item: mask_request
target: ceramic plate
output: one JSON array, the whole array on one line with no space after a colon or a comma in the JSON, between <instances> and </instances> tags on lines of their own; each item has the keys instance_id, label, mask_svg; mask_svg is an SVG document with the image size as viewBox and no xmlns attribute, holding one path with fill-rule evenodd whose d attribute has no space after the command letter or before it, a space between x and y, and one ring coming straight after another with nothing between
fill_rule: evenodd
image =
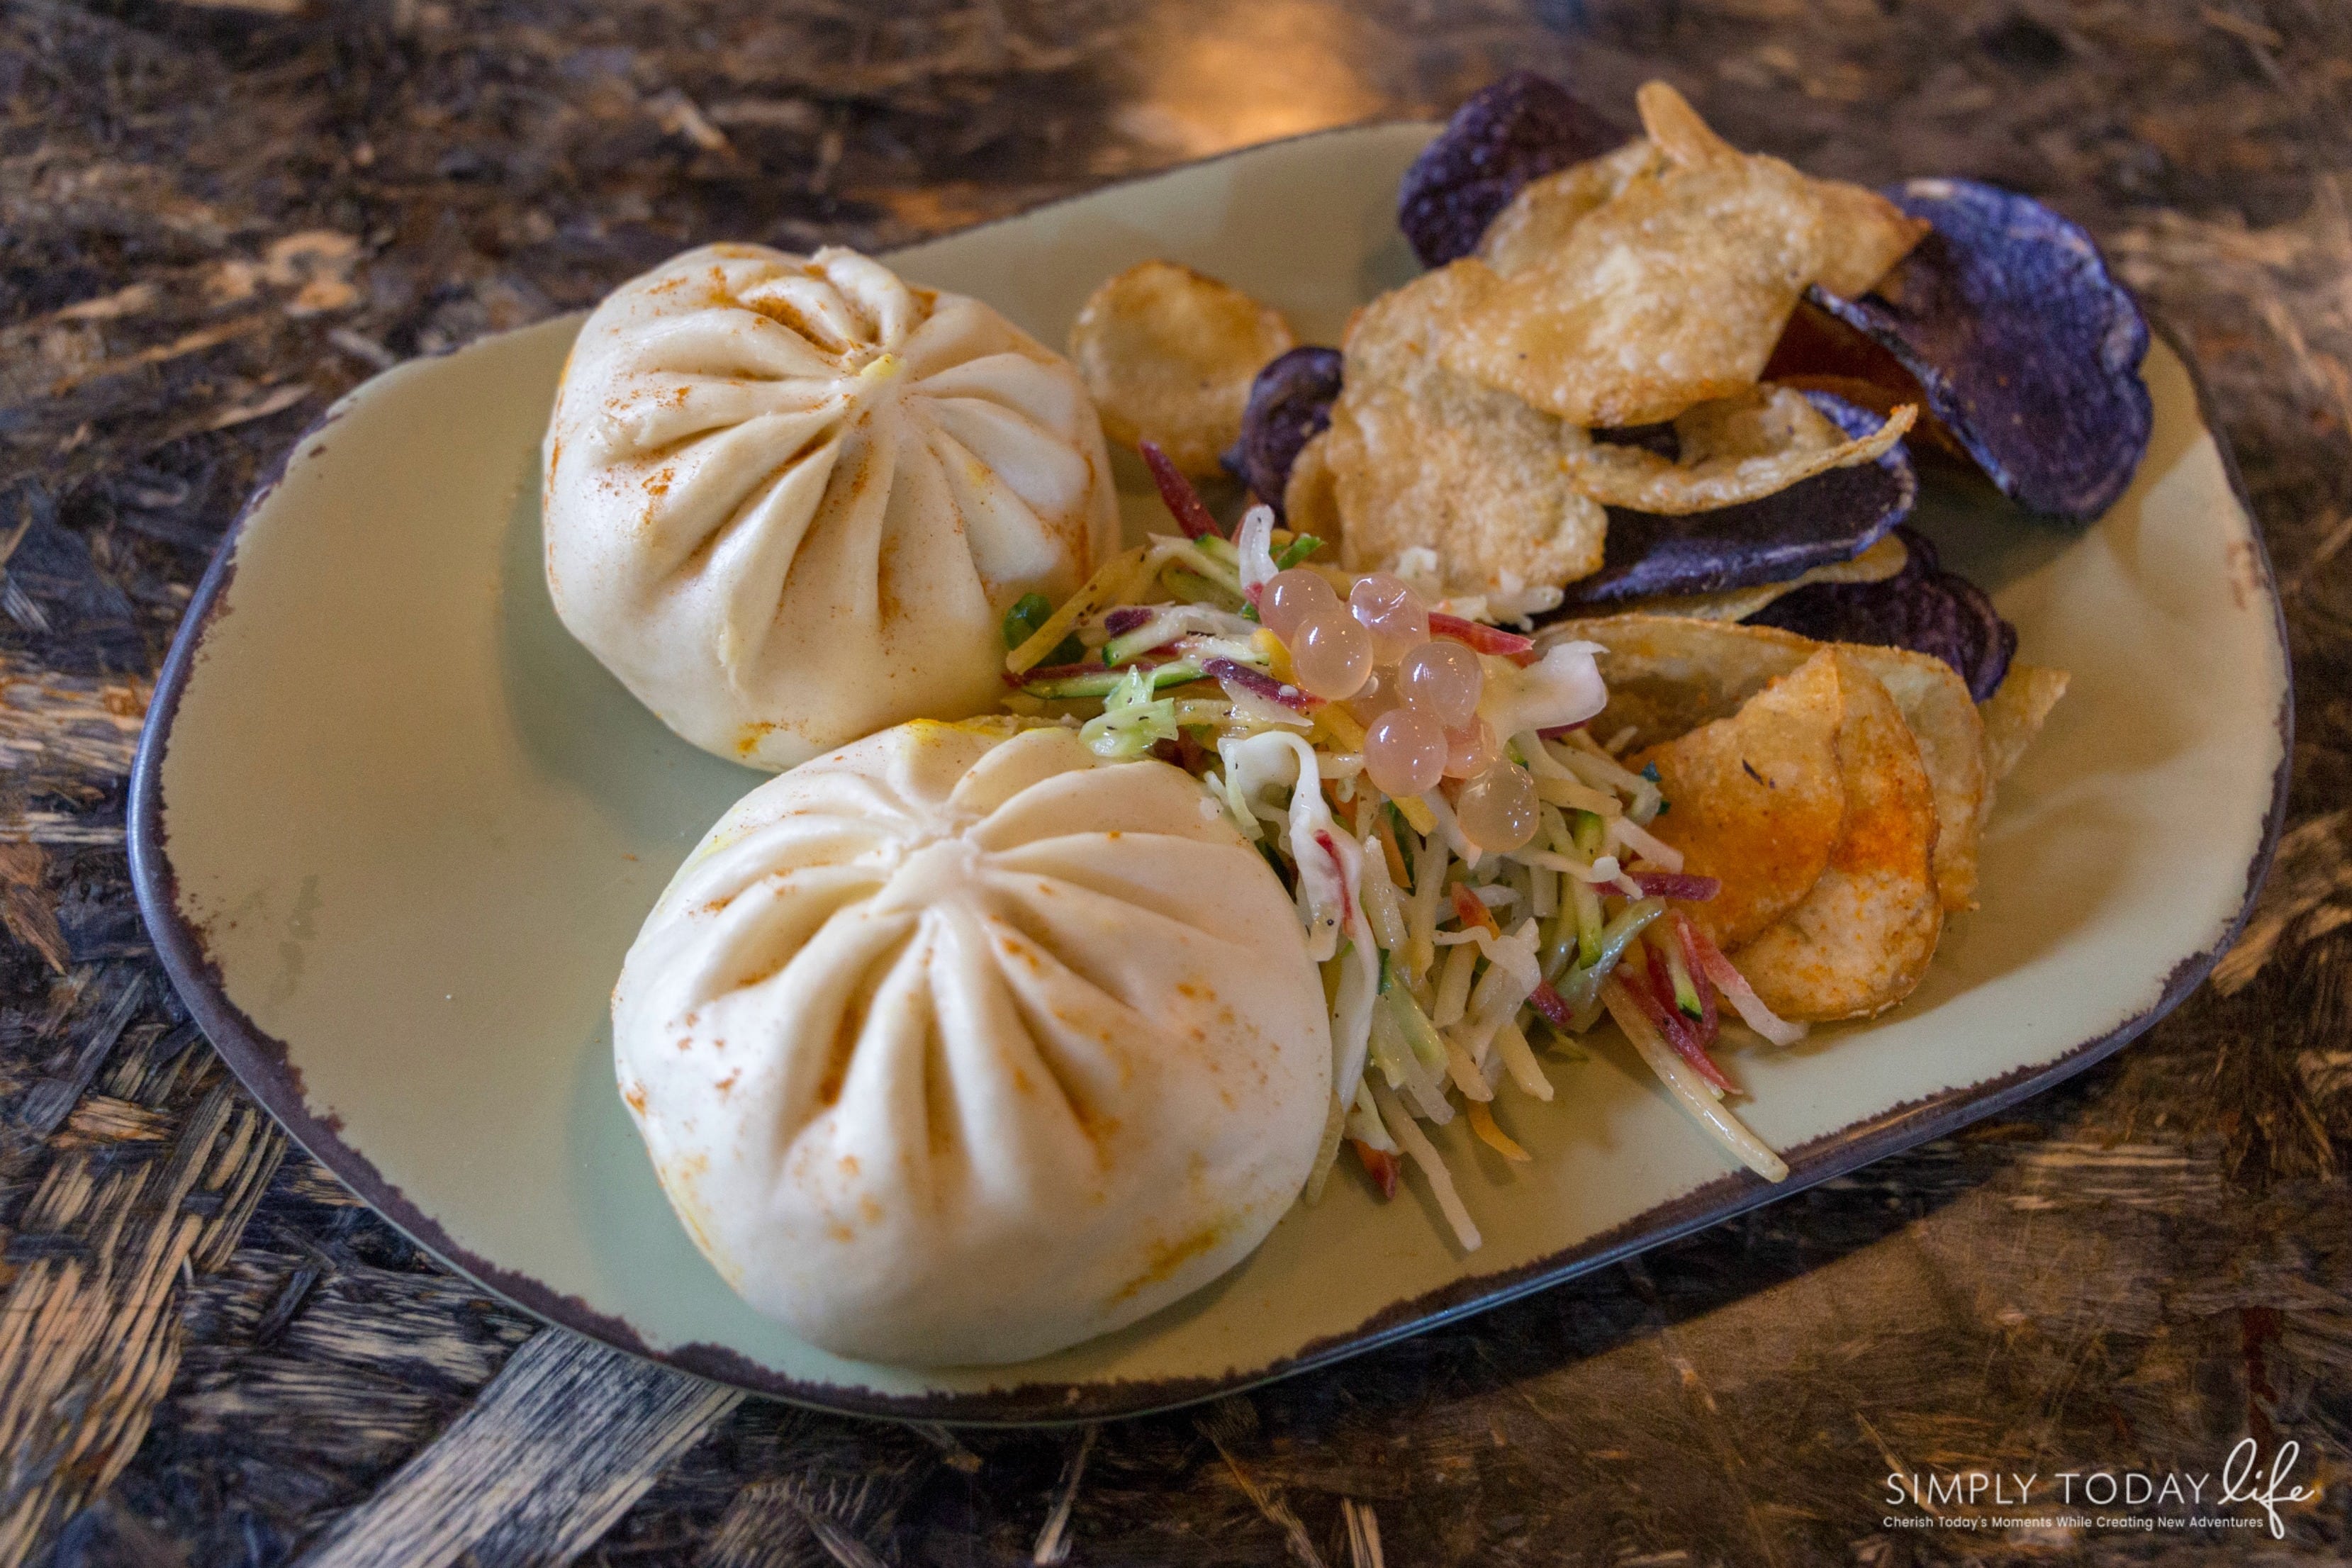
<instances>
[{"instance_id":1,"label":"ceramic plate","mask_svg":"<svg viewBox=\"0 0 2352 1568\"><path fill-rule=\"evenodd\" d=\"M1486 1243L1465 1256L1415 1181L1385 1205L1348 1168L1318 1207L1296 1209L1247 1263L1211 1288L1121 1333L1009 1369L919 1371L850 1363L811 1349L735 1299L675 1223L614 1091L605 999L638 922L696 837L760 776L676 741L560 628L541 574L537 447L575 321L553 321L384 374L348 396L301 441L234 528L194 604L161 681L133 779L132 868L158 952L199 1019L247 1086L319 1159L425 1247L518 1306L604 1341L745 1388L840 1410L957 1421L1045 1421L1139 1412L1329 1362L1557 1281L1953 1130L2092 1063L2144 1029L2199 981L2240 921L2275 834L2285 780L2288 668L2265 557L2182 359L2159 343L2145 367L2158 412L2152 449L2128 496L2088 531L2039 523L1970 499L1931 494L1918 521L2020 626L2022 658L2074 671L2074 686L1997 805L1983 847L1981 910L1952 921L1927 981L1894 1016L1731 1061L1755 1097L1742 1113L1791 1163L1779 1188L1732 1167L1622 1047L1549 1062L1559 1099L1501 1110L1536 1163L1507 1172L1457 1123L1438 1132ZM1396 182L1431 128L1394 124L1276 143L1072 200L899 254L906 274L985 299L1052 343L1103 276L1155 255L1192 264L1283 308L1307 341L1336 342L1349 310L1413 270L1391 221ZM1139 470L1126 475L1131 520L1151 516Z\"/></svg>"}]
</instances>

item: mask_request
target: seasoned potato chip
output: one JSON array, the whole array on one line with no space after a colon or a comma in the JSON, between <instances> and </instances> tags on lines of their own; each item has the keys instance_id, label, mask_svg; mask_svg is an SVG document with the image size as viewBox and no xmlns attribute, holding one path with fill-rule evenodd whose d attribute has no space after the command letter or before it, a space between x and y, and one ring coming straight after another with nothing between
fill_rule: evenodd
<instances>
[{"instance_id":1,"label":"seasoned potato chip","mask_svg":"<svg viewBox=\"0 0 2352 1568\"><path fill-rule=\"evenodd\" d=\"M2013 770L2028 747L2040 731L2050 711L2066 690L2071 679L2067 672L2013 662L2000 688L1978 708L1982 722L1983 763L1986 780L1979 817L1990 815L1995 785Z\"/></svg>"},{"instance_id":2,"label":"seasoned potato chip","mask_svg":"<svg viewBox=\"0 0 2352 1568\"><path fill-rule=\"evenodd\" d=\"M1330 547L1339 543L1342 531L1333 477L1328 459L1329 436L1328 428L1309 438L1295 457L1285 489L1284 510L1286 526L1295 532L1314 534Z\"/></svg>"},{"instance_id":3,"label":"seasoned potato chip","mask_svg":"<svg viewBox=\"0 0 2352 1568\"><path fill-rule=\"evenodd\" d=\"M1850 645L1824 645L1777 629L1646 614L1556 623L1543 631L1538 647L1561 639L1597 641L1609 650L1598 659L1611 701L1592 725L1595 734L1608 737L1631 725L1635 746L1649 747L1733 712L1754 693L1829 646L1881 681L1912 731L1935 797L1937 833L1934 864L1939 897L1948 910L1968 908L1976 885L1977 848L1987 783L1979 723L1965 685L1941 659L1903 649Z\"/></svg>"},{"instance_id":4,"label":"seasoned potato chip","mask_svg":"<svg viewBox=\"0 0 2352 1568\"><path fill-rule=\"evenodd\" d=\"M1475 253L1498 274L1507 277L1528 268L1562 246L1576 225L1622 192L1633 178L1653 165L1659 154L1650 142L1639 138L1605 155L1570 165L1526 185L1492 221Z\"/></svg>"},{"instance_id":5,"label":"seasoned potato chip","mask_svg":"<svg viewBox=\"0 0 2352 1568\"><path fill-rule=\"evenodd\" d=\"M1350 324L1344 343L1345 375L1321 454L1334 478L1345 565L1359 572L1384 567L1409 547L1430 547L1440 554L1448 590L1469 593L1563 583L1591 573L1601 565L1606 519L1602 507L1570 488L1561 468L1560 423L1507 395L1456 374L1441 363L1436 347L1452 334L1472 269L1490 278L1481 264L1463 260L1429 273L1367 305Z\"/></svg>"},{"instance_id":6,"label":"seasoned potato chip","mask_svg":"<svg viewBox=\"0 0 2352 1568\"><path fill-rule=\"evenodd\" d=\"M1907 996L1926 970L1939 939L1943 912L1931 864L1937 828L1936 801L1916 742L1892 696L1860 662L1841 650L1836 656L1844 704L1836 746L1845 811L1827 869L1794 910L1729 956L1769 1007L1791 1020L1818 1021L1873 1015Z\"/></svg>"},{"instance_id":7,"label":"seasoned potato chip","mask_svg":"<svg viewBox=\"0 0 2352 1568\"><path fill-rule=\"evenodd\" d=\"M1875 460L1898 440L1916 420L1916 409L1905 405L1866 437L1849 438L1799 390L1756 386L1729 397L1696 405L1673 420L1681 455L1678 461L1640 446L1594 441L1590 432L1570 426L1563 429L1563 458L1571 485L1604 505L1664 515L1685 515L1762 499L1824 471Z\"/></svg>"},{"instance_id":8,"label":"seasoned potato chip","mask_svg":"<svg viewBox=\"0 0 2352 1568\"><path fill-rule=\"evenodd\" d=\"M1720 879L1722 889L1712 900L1684 905L1687 916L1721 947L1733 948L1755 937L1803 901L1829 868L1845 813L1845 784L1836 749L1845 704L1836 654L1825 649L1750 697L1733 716L1714 721L1632 758L1632 766L1654 766L1670 808L1650 825L1657 837L1683 852L1686 872Z\"/></svg>"},{"instance_id":9,"label":"seasoned potato chip","mask_svg":"<svg viewBox=\"0 0 2352 1568\"><path fill-rule=\"evenodd\" d=\"M1675 616L1725 622L1740 622L1795 588L1820 583L1882 582L1900 573L1907 558L1907 549L1899 534L1890 531L1862 553L1849 560L1815 567L1784 582L1723 590L1712 593L1669 595L1635 601L1626 605L1626 613Z\"/></svg>"},{"instance_id":10,"label":"seasoned potato chip","mask_svg":"<svg viewBox=\"0 0 2352 1568\"><path fill-rule=\"evenodd\" d=\"M1841 644L1841 655L1872 672L1895 701L1916 743L1935 797L1937 831L1933 867L1942 909L1950 913L1974 907L1981 807L1990 787L1984 762L1984 728L1964 681L1942 659L1905 649Z\"/></svg>"},{"instance_id":11,"label":"seasoned potato chip","mask_svg":"<svg viewBox=\"0 0 2352 1568\"><path fill-rule=\"evenodd\" d=\"M1237 438L1253 379L1265 363L1295 345L1293 332L1280 313L1220 281L1174 263L1152 259L1108 279L1089 297L1070 331L1069 351L1098 407L1107 436L1132 448L1146 437L1158 443L1183 472L1197 476L1220 475L1219 456Z\"/></svg>"}]
</instances>

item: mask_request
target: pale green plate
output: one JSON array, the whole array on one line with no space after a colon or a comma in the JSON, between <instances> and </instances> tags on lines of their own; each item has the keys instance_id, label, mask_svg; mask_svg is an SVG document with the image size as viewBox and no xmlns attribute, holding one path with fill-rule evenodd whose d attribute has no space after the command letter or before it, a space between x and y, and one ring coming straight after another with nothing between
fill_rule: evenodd
<instances>
[{"instance_id":1,"label":"pale green plate","mask_svg":"<svg viewBox=\"0 0 2352 1568\"><path fill-rule=\"evenodd\" d=\"M742 1386L835 1409L950 1420L1052 1420L1138 1412L1336 1359L1622 1257L1979 1118L2096 1059L2141 1030L2199 981L2242 915L2275 832L2285 773L2288 667L2264 557L2182 361L2159 343L2146 366L2157 410L2153 449L2126 500L2085 531L1944 496L1922 510L1950 563L1992 586L2029 661L2072 669L2075 683L2022 769L2002 789L1983 849L1981 910L1953 921L1927 984L1891 1018L1819 1032L1798 1051L1735 1058L1754 1128L1790 1154L1792 1178L1777 1190L1734 1168L1617 1046L1547 1065L1560 1093L1549 1107L1506 1096L1501 1114L1536 1163L1510 1172L1455 1125L1439 1135L1487 1241L1465 1257L1415 1182L1387 1205L1347 1166L1318 1207L1297 1209L1247 1264L1211 1289L1119 1334L1015 1368L924 1372L849 1363L814 1351L735 1299L675 1223L614 1089L605 1000L625 949L677 861L755 775L675 740L559 627L540 574L536 451L574 321L560 321L393 370L355 391L303 439L230 532L161 679L133 780L133 872L159 952L200 1021L247 1084L330 1169L441 1258L530 1310L616 1344ZM986 299L1051 343L1102 277L1150 256L1193 264L1283 308L1309 341L1334 342L1350 308L1412 270L1391 218L1398 177L1430 131L1401 124L1285 142L1108 190L901 253L906 273Z\"/></svg>"}]
</instances>

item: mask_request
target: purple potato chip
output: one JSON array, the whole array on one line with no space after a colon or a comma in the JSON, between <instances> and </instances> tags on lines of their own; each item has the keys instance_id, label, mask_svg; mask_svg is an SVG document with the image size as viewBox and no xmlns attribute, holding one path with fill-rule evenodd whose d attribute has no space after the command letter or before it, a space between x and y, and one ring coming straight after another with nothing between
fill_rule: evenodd
<instances>
[{"instance_id":1,"label":"purple potato chip","mask_svg":"<svg viewBox=\"0 0 2352 1568\"><path fill-rule=\"evenodd\" d=\"M1747 619L1747 624L1774 626L1818 640L1902 647L1940 658L1962 676L1976 701L1987 700L2003 680L2016 645L2015 628L2000 617L1980 588L1962 576L1941 570L1932 543L1906 527L1899 531L1910 555L1903 571L1881 583L1817 584L1791 591Z\"/></svg>"},{"instance_id":2,"label":"purple potato chip","mask_svg":"<svg viewBox=\"0 0 2352 1568\"><path fill-rule=\"evenodd\" d=\"M1611 152L1630 139L1630 133L1543 76L1522 70L1506 74L1467 99L1409 168L1399 190L1399 225L1423 264L1433 268L1473 253L1493 218L1531 181L1579 162Z\"/></svg>"},{"instance_id":3,"label":"purple potato chip","mask_svg":"<svg viewBox=\"0 0 2352 1568\"><path fill-rule=\"evenodd\" d=\"M1900 442L1873 462L1829 470L1761 500L1686 515L1668 516L1610 508L1602 569L1565 587L1564 607L1578 610L1660 595L1706 593L1785 581L1814 567L1851 559L1868 549L1908 515L1916 498L1916 483L1906 449ZM1805 396L1850 437L1861 438L1880 427L1877 416L1829 394L1808 392ZM1617 432L1620 438L1642 432Z\"/></svg>"},{"instance_id":4,"label":"purple potato chip","mask_svg":"<svg viewBox=\"0 0 2352 1568\"><path fill-rule=\"evenodd\" d=\"M2029 197L1963 179L1915 179L1885 191L1896 205L1934 228L1873 293L1850 301L1814 289L1808 298L1889 350L1923 389L1930 411L2003 492L2029 510L2083 522L2103 513L2126 489L2149 441L2153 405L2138 368L2149 344L2148 328L2131 294L2113 278L2094 242L2084 229Z\"/></svg>"},{"instance_id":5,"label":"purple potato chip","mask_svg":"<svg viewBox=\"0 0 2352 1568\"><path fill-rule=\"evenodd\" d=\"M2015 651L2018 635L2015 626L2001 617L1985 592L1969 579L1956 574L1937 572L1935 581L1954 596L1979 632L1974 643L1969 668L1962 672L1978 701L1990 697L2003 680Z\"/></svg>"},{"instance_id":6,"label":"purple potato chip","mask_svg":"<svg viewBox=\"0 0 2352 1568\"><path fill-rule=\"evenodd\" d=\"M1297 454L1314 436L1329 426L1331 407L1340 391L1343 360L1337 350L1308 346L1291 349L1264 365L1252 383L1237 441L1220 458L1223 467L1282 518L1284 493Z\"/></svg>"}]
</instances>

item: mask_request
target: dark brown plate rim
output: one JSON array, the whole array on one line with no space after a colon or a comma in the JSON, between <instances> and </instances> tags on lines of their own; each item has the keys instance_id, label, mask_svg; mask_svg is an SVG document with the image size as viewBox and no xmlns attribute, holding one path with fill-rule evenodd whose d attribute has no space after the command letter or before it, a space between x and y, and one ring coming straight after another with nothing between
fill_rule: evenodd
<instances>
[{"instance_id":1,"label":"dark brown plate rim","mask_svg":"<svg viewBox=\"0 0 2352 1568\"><path fill-rule=\"evenodd\" d=\"M2253 507L2197 364L2175 332L2152 323L2188 369L2200 423L2215 442L2232 495L2249 521L2256 573L2268 601L2285 679L2276 724L2283 744L2259 850L2247 868L2244 894L2221 941L2174 966L2155 1005L2050 1062L1904 1104L1786 1152L1789 1178L1772 1184L1745 1171L1723 1176L1595 1237L1511 1270L1468 1278L1383 1310L1352 1330L1316 1340L1278 1362L1218 1377L1025 1384L976 1393L897 1394L791 1378L721 1345L695 1342L663 1350L648 1344L630 1323L466 1249L342 1136L339 1117L312 1112L286 1044L265 1032L231 1000L201 931L182 916L163 829L160 772L176 714L209 630L226 611L236 543L247 521L278 485L288 462L340 414L332 408L291 444L230 525L189 606L160 675L133 763L128 814L129 862L137 900L164 971L205 1034L244 1085L300 1145L378 1213L455 1270L532 1316L694 1375L812 1408L874 1417L984 1426L1058 1424L1138 1415L1209 1399L1330 1364L1485 1310L1714 1226L1953 1131L2048 1089L2106 1058L2180 1004L2232 943L2248 918L2284 826L2293 752L2293 676L2282 605ZM1313 133L1340 136L1363 126Z\"/></svg>"}]
</instances>

